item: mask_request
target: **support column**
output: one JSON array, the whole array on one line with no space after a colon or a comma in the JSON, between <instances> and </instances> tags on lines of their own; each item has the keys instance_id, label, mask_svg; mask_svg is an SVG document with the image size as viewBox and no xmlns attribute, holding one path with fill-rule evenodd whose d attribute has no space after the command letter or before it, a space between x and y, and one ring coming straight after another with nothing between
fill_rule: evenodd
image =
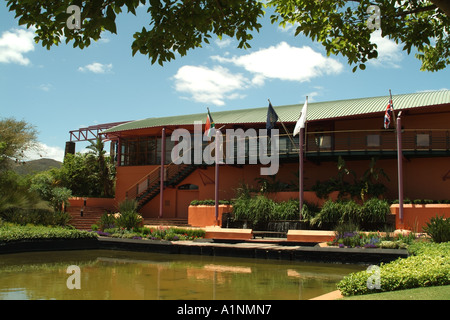
<instances>
[{"instance_id":1,"label":"support column","mask_svg":"<svg viewBox=\"0 0 450 320\"><path fill-rule=\"evenodd\" d=\"M165 167L165 153L166 155L165 145L166 135L165 128L162 129L161 146L161 151L160 178L160 199L159 214L159 218L163 218L163 211L164 191L164 187Z\"/></svg>"},{"instance_id":2,"label":"support column","mask_svg":"<svg viewBox=\"0 0 450 320\"><path fill-rule=\"evenodd\" d=\"M402 143L402 135L401 130L402 132L401 119L401 111L397 118L396 128L397 134L397 151L398 173L398 186L399 208L399 215L400 223L403 224L403 196L404 198L403 191L403 166Z\"/></svg>"}]
</instances>

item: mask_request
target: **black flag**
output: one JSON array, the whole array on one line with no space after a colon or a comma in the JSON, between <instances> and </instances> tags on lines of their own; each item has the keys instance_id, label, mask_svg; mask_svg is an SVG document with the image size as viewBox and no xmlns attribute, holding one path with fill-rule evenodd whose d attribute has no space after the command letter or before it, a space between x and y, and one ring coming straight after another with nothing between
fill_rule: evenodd
<instances>
[{"instance_id":1,"label":"black flag","mask_svg":"<svg viewBox=\"0 0 450 320\"><path fill-rule=\"evenodd\" d=\"M273 108L270 102L269 101L269 105L268 109L266 127L267 131L267 135L270 136L271 134L271 128L272 130L275 126L275 124L278 120L278 116L274 109Z\"/></svg>"}]
</instances>

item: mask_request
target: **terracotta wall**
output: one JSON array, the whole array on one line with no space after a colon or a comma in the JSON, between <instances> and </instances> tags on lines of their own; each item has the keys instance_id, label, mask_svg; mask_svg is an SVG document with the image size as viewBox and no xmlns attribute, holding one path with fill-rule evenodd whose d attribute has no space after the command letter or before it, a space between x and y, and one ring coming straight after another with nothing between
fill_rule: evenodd
<instances>
[{"instance_id":1,"label":"terracotta wall","mask_svg":"<svg viewBox=\"0 0 450 320\"><path fill-rule=\"evenodd\" d=\"M450 218L450 204L433 204L421 205L405 204L403 210L403 221L400 220L399 213L399 205L391 205L391 213L396 215L396 229L406 229L419 232L423 232L423 227L429 222L431 218L438 216L444 216L444 218Z\"/></svg>"},{"instance_id":2,"label":"terracotta wall","mask_svg":"<svg viewBox=\"0 0 450 320\"><path fill-rule=\"evenodd\" d=\"M442 179L450 169L450 158L443 157L441 158L412 158L404 161L404 197L411 199L430 199L435 200L450 199L450 179ZM172 218L179 217L187 217L188 198L201 200L214 199L214 166L198 169L189 176L177 186L185 184L193 184L199 187L198 191L179 190L175 188L166 188L164 192L163 213L164 217ZM255 179L260 178L258 165L248 165L241 168L224 164L220 169L220 186L219 193L220 199L229 200L235 196L235 190L241 182L245 182L256 187L257 183ZM125 198L125 191L143 176L152 170L152 166L147 167L119 167L117 173L116 199L118 203ZM336 162L324 162L317 164L307 160L305 164L305 191L310 190L317 180L325 181L337 175ZM391 181L381 180L388 187L387 198L394 199L398 198L397 165L396 159L385 159L378 161L376 166L383 169ZM297 163L281 164L276 180L288 182L296 181ZM369 168L370 160L346 161L348 169L354 170L359 178ZM159 196L157 196L140 211L146 217L157 217L159 213ZM347 175L346 180L351 182L353 177Z\"/></svg>"}]
</instances>

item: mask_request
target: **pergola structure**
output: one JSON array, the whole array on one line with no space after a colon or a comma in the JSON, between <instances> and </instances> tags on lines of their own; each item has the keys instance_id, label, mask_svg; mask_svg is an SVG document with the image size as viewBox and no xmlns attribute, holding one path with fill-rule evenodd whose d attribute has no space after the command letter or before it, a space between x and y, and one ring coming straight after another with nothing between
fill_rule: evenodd
<instances>
[{"instance_id":1,"label":"pergola structure","mask_svg":"<svg viewBox=\"0 0 450 320\"><path fill-rule=\"evenodd\" d=\"M104 124L100 124L77 129L78 130L73 130L69 131L70 136L70 140L66 142L65 150L65 154L70 153L75 154L75 142L82 142L91 141L96 139L102 136L104 131L113 127L131 122L132 121L122 121L120 122L108 123Z\"/></svg>"},{"instance_id":2,"label":"pergola structure","mask_svg":"<svg viewBox=\"0 0 450 320\"><path fill-rule=\"evenodd\" d=\"M123 122L118 122L112 123L102 124L91 126L84 128L80 128L76 130L69 131L70 137L70 141L73 142L77 142L90 141L102 136L103 129L104 130L106 130L119 125L127 123L132 121L121 121Z\"/></svg>"}]
</instances>

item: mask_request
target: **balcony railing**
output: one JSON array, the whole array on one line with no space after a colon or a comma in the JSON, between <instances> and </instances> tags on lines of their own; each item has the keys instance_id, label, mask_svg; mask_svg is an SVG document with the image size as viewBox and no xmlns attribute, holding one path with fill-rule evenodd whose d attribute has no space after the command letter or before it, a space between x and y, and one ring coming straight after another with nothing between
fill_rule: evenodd
<instances>
[{"instance_id":1,"label":"balcony railing","mask_svg":"<svg viewBox=\"0 0 450 320\"><path fill-rule=\"evenodd\" d=\"M306 135L306 154L335 153L370 153L397 152L397 137L395 130L347 130L345 131L336 131L308 132ZM450 131L437 129L417 130L406 129L402 131L402 151L409 153L425 153L439 152L448 153L450 150Z\"/></svg>"}]
</instances>

